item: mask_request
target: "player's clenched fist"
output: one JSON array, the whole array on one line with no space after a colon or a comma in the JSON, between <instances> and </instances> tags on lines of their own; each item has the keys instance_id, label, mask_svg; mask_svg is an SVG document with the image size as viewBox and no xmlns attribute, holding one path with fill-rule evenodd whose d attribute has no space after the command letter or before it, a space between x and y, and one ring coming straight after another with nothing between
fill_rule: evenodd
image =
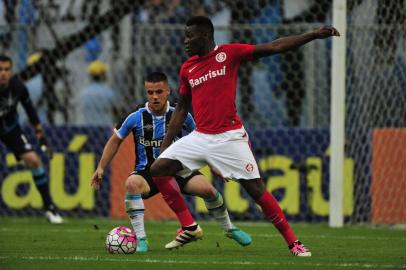
<instances>
[{"instance_id":1,"label":"player's clenched fist","mask_svg":"<svg viewBox=\"0 0 406 270\"><path fill-rule=\"evenodd\" d=\"M313 33L314 33L316 38L320 39L327 38L333 36L340 36L340 34L337 29L333 28L335 27L328 26L324 26L324 27L314 30Z\"/></svg>"}]
</instances>

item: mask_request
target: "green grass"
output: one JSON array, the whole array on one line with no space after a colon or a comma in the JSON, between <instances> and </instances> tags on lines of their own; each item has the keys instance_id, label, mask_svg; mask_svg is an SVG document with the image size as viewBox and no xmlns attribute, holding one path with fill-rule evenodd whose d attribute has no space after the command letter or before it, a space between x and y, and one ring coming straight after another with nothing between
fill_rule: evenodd
<instances>
[{"instance_id":1,"label":"green grass","mask_svg":"<svg viewBox=\"0 0 406 270\"><path fill-rule=\"evenodd\" d=\"M50 225L42 218L1 218L0 219L0 270L11 269L107 269L111 270L126 269L158 269L162 270L173 269L179 270L184 269L194 270L205 269L323 269L406 269L406 230L385 227L353 226L340 229L332 229L324 224L292 224L293 228L302 241L312 249L313 258L300 258L291 256L283 240L277 231L269 223L235 223L253 236L253 243L247 247L241 247L232 240L225 237L219 225L208 221L200 223L205 232L204 239L173 251L166 251L163 246L174 237L177 226L176 222L147 222L146 225L151 251L145 254L117 255L108 254L104 248L105 234L117 225L131 226L127 220L86 219L69 219L64 225Z\"/></svg>"}]
</instances>

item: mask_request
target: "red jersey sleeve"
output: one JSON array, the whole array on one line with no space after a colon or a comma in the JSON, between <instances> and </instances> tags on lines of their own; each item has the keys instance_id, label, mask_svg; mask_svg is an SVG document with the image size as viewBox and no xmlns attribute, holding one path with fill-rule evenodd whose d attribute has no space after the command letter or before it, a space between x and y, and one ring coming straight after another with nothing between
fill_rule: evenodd
<instances>
[{"instance_id":1,"label":"red jersey sleeve","mask_svg":"<svg viewBox=\"0 0 406 270\"><path fill-rule=\"evenodd\" d=\"M253 53L255 49L255 45L245 44L228 44L229 48L233 55L233 59L237 60L240 62L246 60L252 60L253 58Z\"/></svg>"},{"instance_id":2,"label":"red jersey sleeve","mask_svg":"<svg viewBox=\"0 0 406 270\"><path fill-rule=\"evenodd\" d=\"M179 91L180 95L190 95L191 93L190 88L190 84L189 86L188 80L185 74L185 72L184 65L182 65L180 72L180 80Z\"/></svg>"}]
</instances>

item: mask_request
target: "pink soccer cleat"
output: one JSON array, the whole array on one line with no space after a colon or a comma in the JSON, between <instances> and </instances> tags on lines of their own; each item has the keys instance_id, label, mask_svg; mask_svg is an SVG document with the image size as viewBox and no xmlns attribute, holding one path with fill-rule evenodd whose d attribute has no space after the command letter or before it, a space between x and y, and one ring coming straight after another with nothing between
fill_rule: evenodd
<instances>
[{"instance_id":1,"label":"pink soccer cleat","mask_svg":"<svg viewBox=\"0 0 406 270\"><path fill-rule=\"evenodd\" d=\"M304 257L310 257L311 255L311 254L310 250L301 243L301 242L297 240L293 244L289 245L289 249L291 253L295 256Z\"/></svg>"}]
</instances>

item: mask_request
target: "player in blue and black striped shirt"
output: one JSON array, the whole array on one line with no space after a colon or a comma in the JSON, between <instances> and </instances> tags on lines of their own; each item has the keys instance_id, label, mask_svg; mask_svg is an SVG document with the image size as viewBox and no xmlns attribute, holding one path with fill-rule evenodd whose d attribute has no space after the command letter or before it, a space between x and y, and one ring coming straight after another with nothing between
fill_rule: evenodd
<instances>
[{"instance_id":1,"label":"player in blue and black striped shirt","mask_svg":"<svg viewBox=\"0 0 406 270\"><path fill-rule=\"evenodd\" d=\"M105 146L100 162L92 178L92 186L99 190L105 168L113 158L125 137L132 133L136 147L136 162L134 171L128 177L125 184L127 193L125 199L126 209L137 237L137 252L148 252L148 246L144 224L144 205L143 200L155 195L160 192L152 179L149 170L151 165L160 154L160 146L168 126L169 120L175 108L167 102L170 91L166 75L160 72L155 72L148 75L145 81L145 88L148 102L138 107L136 111L130 114L120 123L116 126L115 131ZM227 236L233 239L243 246L249 245L252 241L249 235L236 227L231 222L221 194L214 188L202 174L196 172L186 178L175 177L183 194L195 195L203 198L208 209L223 226ZM194 130L195 124L192 116L188 114L181 133L177 136L176 140Z\"/></svg>"}]
</instances>

